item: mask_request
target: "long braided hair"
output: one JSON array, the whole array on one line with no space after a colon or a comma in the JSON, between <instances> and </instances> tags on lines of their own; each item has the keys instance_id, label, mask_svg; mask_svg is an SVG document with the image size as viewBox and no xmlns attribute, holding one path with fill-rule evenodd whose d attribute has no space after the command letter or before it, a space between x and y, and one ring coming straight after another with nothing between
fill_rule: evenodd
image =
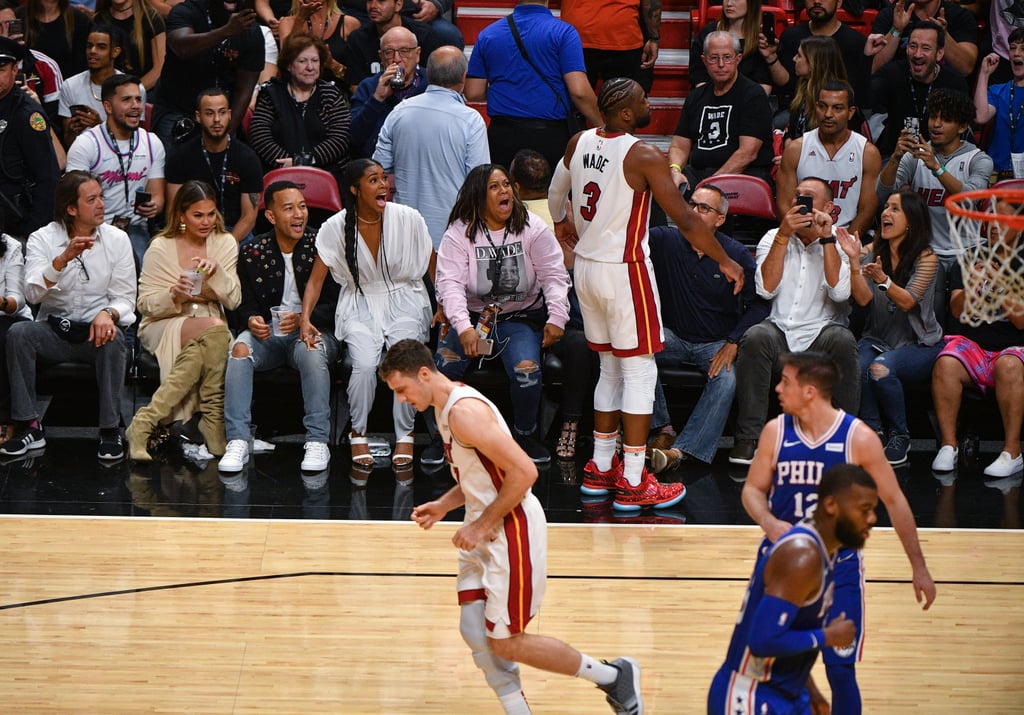
<instances>
[{"instance_id":1,"label":"long braided hair","mask_svg":"<svg viewBox=\"0 0 1024 715\"><path fill-rule=\"evenodd\" d=\"M357 290L362 294L357 257L357 224L358 188L359 182L367 168L372 166L383 167L377 162L368 158L352 160L345 167L342 175L344 186L341 192L345 215L344 236L345 260ZM381 218L383 238L383 214Z\"/></svg>"}]
</instances>

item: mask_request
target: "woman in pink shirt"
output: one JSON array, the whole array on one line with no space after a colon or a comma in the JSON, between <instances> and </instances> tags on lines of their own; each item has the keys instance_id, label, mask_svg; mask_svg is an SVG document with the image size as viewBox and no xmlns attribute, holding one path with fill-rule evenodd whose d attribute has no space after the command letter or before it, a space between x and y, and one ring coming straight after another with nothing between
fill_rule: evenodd
<instances>
[{"instance_id":1,"label":"woman in pink shirt","mask_svg":"<svg viewBox=\"0 0 1024 715\"><path fill-rule=\"evenodd\" d=\"M537 416L542 392L541 351L561 338L568 316L568 274L563 265L562 252L549 226L539 217L527 210L503 167L486 163L471 170L460 191L438 251L436 291L451 329L442 328L443 337L435 357L439 368L449 379L460 380L474 359L500 359L509 378L514 417L513 435L535 463L550 461L550 456L537 436ZM482 355L478 325L481 313L489 306L501 307L486 338L494 342L492 355Z\"/></svg>"}]
</instances>

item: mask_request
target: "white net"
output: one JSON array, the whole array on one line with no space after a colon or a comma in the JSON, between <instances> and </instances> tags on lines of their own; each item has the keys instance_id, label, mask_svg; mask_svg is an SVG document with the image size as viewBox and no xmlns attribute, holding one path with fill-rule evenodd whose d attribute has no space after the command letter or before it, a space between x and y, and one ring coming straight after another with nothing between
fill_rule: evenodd
<instances>
[{"instance_id":1,"label":"white net","mask_svg":"<svg viewBox=\"0 0 1024 715\"><path fill-rule=\"evenodd\" d=\"M961 271L965 296L960 322L975 326L1024 315L1024 194L1024 190L1009 190L992 189L962 193L952 196L946 202L951 237Z\"/></svg>"}]
</instances>

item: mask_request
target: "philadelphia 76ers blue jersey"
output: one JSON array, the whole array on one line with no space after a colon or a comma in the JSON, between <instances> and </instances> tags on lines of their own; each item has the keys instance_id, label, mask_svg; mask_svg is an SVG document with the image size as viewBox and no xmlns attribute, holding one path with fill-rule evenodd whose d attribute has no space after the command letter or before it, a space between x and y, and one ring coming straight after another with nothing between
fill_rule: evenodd
<instances>
[{"instance_id":1,"label":"philadelphia 76ers blue jersey","mask_svg":"<svg viewBox=\"0 0 1024 715\"><path fill-rule=\"evenodd\" d=\"M791 631L808 631L822 628L832 600L834 580L834 555L829 555L819 534L808 520L795 525L773 545L767 555L756 563L732 637L725 662L716 677L716 700L724 696L723 689L732 693L723 703L733 699L738 693L745 692L747 698L743 704L748 706L757 702L759 691L763 699L770 698L773 691L788 699L796 699L806 688L807 679L821 646L794 655L782 657L757 657L750 652L749 645L755 627L754 616L765 593L764 573L769 557L784 543L797 539L806 539L813 542L821 555L822 563L821 581L817 592L799 607L790 625ZM739 707L733 702L732 707L721 712L743 712L760 713L761 709ZM760 692L762 686L766 686L764 692Z\"/></svg>"},{"instance_id":2,"label":"philadelphia 76ers blue jersey","mask_svg":"<svg viewBox=\"0 0 1024 715\"><path fill-rule=\"evenodd\" d=\"M833 465L851 462L852 437L859 420L839 409L833 424L816 442L803 433L798 422L794 417L784 414L778 417L780 427L777 431L774 472L774 477L768 499L769 508L772 515L781 520L794 524L813 514L817 499L817 488L823 473Z\"/></svg>"}]
</instances>

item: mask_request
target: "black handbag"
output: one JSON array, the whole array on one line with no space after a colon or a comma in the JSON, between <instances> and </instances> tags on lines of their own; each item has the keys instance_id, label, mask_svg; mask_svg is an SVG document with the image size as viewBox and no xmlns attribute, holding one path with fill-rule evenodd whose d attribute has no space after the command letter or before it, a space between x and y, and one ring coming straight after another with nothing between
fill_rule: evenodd
<instances>
[{"instance_id":1,"label":"black handbag","mask_svg":"<svg viewBox=\"0 0 1024 715\"><path fill-rule=\"evenodd\" d=\"M88 341L91 326L91 322L75 321L65 317L54 315L47 315L47 322L58 336L69 343L82 343Z\"/></svg>"}]
</instances>

